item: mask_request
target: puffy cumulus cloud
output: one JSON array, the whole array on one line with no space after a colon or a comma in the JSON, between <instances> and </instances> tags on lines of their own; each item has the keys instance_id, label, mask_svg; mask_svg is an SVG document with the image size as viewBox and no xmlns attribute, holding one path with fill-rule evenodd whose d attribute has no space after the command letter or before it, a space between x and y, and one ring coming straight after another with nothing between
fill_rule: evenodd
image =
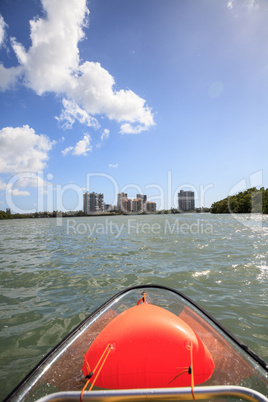
<instances>
[{"instance_id":1,"label":"puffy cumulus cloud","mask_svg":"<svg viewBox=\"0 0 268 402\"><path fill-rule=\"evenodd\" d=\"M41 134L41 135L36 134L34 130L27 125L20 127L5 127L0 130L0 173L17 173L42 171L46 165L46 161L48 160L48 154L54 143L46 136Z\"/></svg>"},{"instance_id":2,"label":"puffy cumulus cloud","mask_svg":"<svg viewBox=\"0 0 268 402\"><path fill-rule=\"evenodd\" d=\"M73 151L73 155L81 156L80 155L86 156L89 151L92 151L92 147L90 144L90 137L87 133L87 135L84 135L83 139L78 142L75 147Z\"/></svg>"},{"instance_id":3,"label":"puffy cumulus cloud","mask_svg":"<svg viewBox=\"0 0 268 402\"><path fill-rule=\"evenodd\" d=\"M121 133L138 133L144 130L148 130L154 123L153 111L146 105L146 101L130 90L115 90L115 79L99 63L87 61L82 64L79 55L78 43L84 38L84 30L89 12L85 0L76 0L74 5L73 0L42 0L43 7L47 18L39 18L30 21L31 37L31 47L27 50L20 44L16 38L12 38L11 42L19 63L19 67L9 74L2 66L3 77L0 83L2 90L7 89L19 77L15 75L23 74L23 83L34 90L37 94L41 95L46 92L51 92L69 99L63 101L64 110L58 119L62 124L64 128L71 128L75 120L87 125L98 126L97 120L92 117L99 114L121 123Z\"/></svg>"},{"instance_id":4,"label":"puffy cumulus cloud","mask_svg":"<svg viewBox=\"0 0 268 402\"><path fill-rule=\"evenodd\" d=\"M98 128L100 127L98 121L87 113L87 112L79 107L76 102L72 100L68 100L64 98L63 101L63 105L64 109L62 111L60 116L56 118L64 129L71 129L76 120L80 123L85 125L88 126L93 126L94 128Z\"/></svg>"},{"instance_id":5,"label":"puffy cumulus cloud","mask_svg":"<svg viewBox=\"0 0 268 402\"><path fill-rule=\"evenodd\" d=\"M32 45L27 52L22 45L13 38L13 48L20 63L24 67L25 79L25 84L41 95L45 92L65 92L68 86L72 86L73 74L77 69L79 64L79 55L78 42L84 37L84 33L83 29L86 23L86 18L88 11L86 4L86 0L76 0L74 8L74 0L42 0L43 7L46 14L46 19L40 18L30 21L31 37Z\"/></svg>"},{"instance_id":6,"label":"puffy cumulus cloud","mask_svg":"<svg viewBox=\"0 0 268 402\"><path fill-rule=\"evenodd\" d=\"M1 14L0 15L0 49L2 45L3 45L5 36L5 32L7 25L4 20Z\"/></svg>"},{"instance_id":7,"label":"puffy cumulus cloud","mask_svg":"<svg viewBox=\"0 0 268 402\"><path fill-rule=\"evenodd\" d=\"M145 105L145 100L140 97L131 90L122 90L114 91L115 82L113 77L99 63L91 62L86 62L80 66L81 74L77 77L76 86L71 89L70 95L76 99L82 104L86 111L93 114L104 114L110 119L120 122L128 122L128 129L127 133L137 133L136 123L139 125L139 132L149 129L155 123L151 109ZM124 127L125 123L121 125L121 133L125 133Z\"/></svg>"},{"instance_id":8,"label":"puffy cumulus cloud","mask_svg":"<svg viewBox=\"0 0 268 402\"><path fill-rule=\"evenodd\" d=\"M71 146L62 151L63 156L67 155L69 153L76 156L87 156L87 153L91 151L92 151L92 147L90 144L90 142L91 138L89 134L85 134L83 138L79 141L77 143L74 148Z\"/></svg>"}]
</instances>

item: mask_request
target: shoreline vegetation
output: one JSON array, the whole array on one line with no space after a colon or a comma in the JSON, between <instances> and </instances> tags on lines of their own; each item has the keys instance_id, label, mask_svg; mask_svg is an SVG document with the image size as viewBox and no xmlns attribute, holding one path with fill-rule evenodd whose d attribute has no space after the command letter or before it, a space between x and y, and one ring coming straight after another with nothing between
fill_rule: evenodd
<instances>
[{"instance_id":1,"label":"shoreline vegetation","mask_svg":"<svg viewBox=\"0 0 268 402\"><path fill-rule=\"evenodd\" d=\"M42 212L28 213L22 214L18 213L14 214L0 210L0 220L15 219L27 219L50 218L57 218L80 217L91 217L106 216L131 215L129 216L136 215L148 215L169 214L192 213L206 213L210 212L210 208L197 208L193 211L181 212L174 208L168 210L164 210L153 212L129 213L125 213L122 211L118 211L104 212L92 214L86 214L81 210L77 211L73 211L63 212L59 211L47 212L49 211Z\"/></svg>"},{"instance_id":2,"label":"shoreline vegetation","mask_svg":"<svg viewBox=\"0 0 268 402\"><path fill-rule=\"evenodd\" d=\"M268 188L266 189L263 187L258 190L255 186L245 191L232 196L230 196L220 201L213 203L211 207L210 212L214 214L218 214L233 213L238 214L243 213L247 213L268 214Z\"/></svg>"}]
</instances>

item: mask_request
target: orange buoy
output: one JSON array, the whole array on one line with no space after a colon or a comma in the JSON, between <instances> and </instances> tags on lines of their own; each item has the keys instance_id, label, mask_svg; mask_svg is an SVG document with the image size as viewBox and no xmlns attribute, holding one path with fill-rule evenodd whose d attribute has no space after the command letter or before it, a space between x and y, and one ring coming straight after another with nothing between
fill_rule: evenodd
<instances>
[{"instance_id":1,"label":"orange buoy","mask_svg":"<svg viewBox=\"0 0 268 402\"><path fill-rule=\"evenodd\" d=\"M83 368L84 376L88 375L89 368L94 369L107 346L110 345L110 353L97 378L94 372L89 382L96 380L95 384L99 387L110 389L127 389L173 387L191 386L191 344L192 346L192 360L195 385L201 384L210 378L214 369L214 364L211 354L195 332L182 319L170 312L160 307L149 304L141 304L125 311L113 319L98 335L86 353Z\"/></svg>"}]
</instances>

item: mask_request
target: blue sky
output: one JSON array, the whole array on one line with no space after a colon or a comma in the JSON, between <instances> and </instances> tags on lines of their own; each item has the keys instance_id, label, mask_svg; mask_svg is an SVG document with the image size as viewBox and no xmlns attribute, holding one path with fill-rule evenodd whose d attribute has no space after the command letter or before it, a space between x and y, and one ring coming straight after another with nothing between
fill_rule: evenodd
<instances>
[{"instance_id":1,"label":"blue sky","mask_svg":"<svg viewBox=\"0 0 268 402\"><path fill-rule=\"evenodd\" d=\"M264 0L92 0L87 2L83 0L0 0L0 210L9 207L15 212L50 210L82 210L82 196L85 190L103 192L105 203L114 203L117 192L126 191L131 198L140 192L148 195L149 200L156 201L158 209L177 206L177 192L181 189L190 189L196 192L196 206L208 206L232 193L254 186L268 187L267 153L268 133L268 2Z\"/></svg>"}]
</instances>

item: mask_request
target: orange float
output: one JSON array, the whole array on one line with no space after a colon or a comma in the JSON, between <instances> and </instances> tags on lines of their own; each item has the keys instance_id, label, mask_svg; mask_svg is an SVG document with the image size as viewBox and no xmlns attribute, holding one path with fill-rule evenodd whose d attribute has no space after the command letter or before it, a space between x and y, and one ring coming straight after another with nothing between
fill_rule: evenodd
<instances>
[{"instance_id":1,"label":"orange float","mask_svg":"<svg viewBox=\"0 0 268 402\"><path fill-rule=\"evenodd\" d=\"M201 384L210 378L214 369L214 364L211 354L197 335L182 319L170 312L158 306L145 303L128 309L113 319L98 335L86 353L83 368L84 375L101 388L114 389L128 389L174 387L190 386L193 379L195 385ZM96 365L100 367L95 369Z\"/></svg>"}]
</instances>

